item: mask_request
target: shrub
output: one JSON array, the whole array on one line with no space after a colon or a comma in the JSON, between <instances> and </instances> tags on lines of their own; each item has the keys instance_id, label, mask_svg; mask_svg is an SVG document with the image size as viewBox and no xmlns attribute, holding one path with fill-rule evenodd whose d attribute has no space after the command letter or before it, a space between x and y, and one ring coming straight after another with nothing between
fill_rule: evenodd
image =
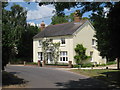
<instances>
[{"instance_id":1,"label":"shrub","mask_svg":"<svg viewBox=\"0 0 120 90\"><path fill-rule=\"evenodd\" d=\"M95 66L91 63L86 63L81 65L83 66L81 67L91 67Z\"/></svg>"},{"instance_id":2,"label":"shrub","mask_svg":"<svg viewBox=\"0 0 120 90\"><path fill-rule=\"evenodd\" d=\"M73 68L79 68L81 66L79 65L73 65Z\"/></svg>"},{"instance_id":3,"label":"shrub","mask_svg":"<svg viewBox=\"0 0 120 90\"><path fill-rule=\"evenodd\" d=\"M110 61L109 63L108 61L106 65L110 65L115 64L117 63L114 61Z\"/></svg>"},{"instance_id":4,"label":"shrub","mask_svg":"<svg viewBox=\"0 0 120 90\"><path fill-rule=\"evenodd\" d=\"M58 66L68 66L68 64L66 63L59 63L57 64L45 64L47 65Z\"/></svg>"}]
</instances>

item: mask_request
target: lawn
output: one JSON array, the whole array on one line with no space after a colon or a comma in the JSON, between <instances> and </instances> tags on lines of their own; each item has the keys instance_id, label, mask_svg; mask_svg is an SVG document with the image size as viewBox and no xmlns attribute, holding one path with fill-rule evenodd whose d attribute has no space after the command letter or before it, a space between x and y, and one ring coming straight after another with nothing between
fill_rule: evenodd
<instances>
[{"instance_id":1,"label":"lawn","mask_svg":"<svg viewBox=\"0 0 120 90\"><path fill-rule=\"evenodd\" d=\"M88 77L93 78L101 80L105 82L110 85L118 85L116 86L120 87L120 70L111 70L105 69L107 70L103 69L95 69L87 70L79 69L75 69L70 71L75 72L83 75L90 76Z\"/></svg>"}]
</instances>

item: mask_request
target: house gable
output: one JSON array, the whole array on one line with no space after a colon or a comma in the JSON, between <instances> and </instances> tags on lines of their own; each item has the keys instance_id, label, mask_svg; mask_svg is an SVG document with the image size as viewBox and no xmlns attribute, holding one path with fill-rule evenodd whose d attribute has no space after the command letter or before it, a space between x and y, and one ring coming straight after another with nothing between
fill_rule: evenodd
<instances>
[{"instance_id":1,"label":"house gable","mask_svg":"<svg viewBox=\"0 0 120 90\"><path fill-rule=\"evenodd\" d=\"M93 30L91 31L95 33L95 29L92 24L91 24L89 20L87 20L84 24L75 31L72 35L74 36L82 30L85 26L89 25L91 28L90 30Z\"/></svg>"}]
</instances>

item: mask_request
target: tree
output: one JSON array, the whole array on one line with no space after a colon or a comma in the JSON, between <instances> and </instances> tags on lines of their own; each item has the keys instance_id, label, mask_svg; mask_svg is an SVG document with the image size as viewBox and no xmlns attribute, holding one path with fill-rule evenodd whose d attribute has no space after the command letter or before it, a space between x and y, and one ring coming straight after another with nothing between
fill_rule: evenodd
<instances>
[{"instance_id":1,"label":"tree","mask_svg":"<svg viewBox=\"0 0 120 90\"><path fill-rule=\"evenodd\" d=\"M23 60L24 61L31 62L33 57L33 36L35 35L40 31L37 26L30 26L28 23L26 27L26 28L23 34L22 35L18 45L18 53L17 58L19 58Z\"/></svg>"},{"instance_id":2,"label":"tree","mask_svg":"<svg viewBox=\"0 0 120 90\"><path fill-rule=\"evenodd\" d=\"M4 66L6 66L6 65L9 61L11 51L12 45L8 42L11 42L10 38L11 36L9 33L11 29L10 26L9 17L9 13L10 15L9 11L7 11L3 8L5 8L6 5L7 7L7 3L4 3L3 1L2 6L2 70L4 70Z\"/></svg>"},{"instance_id":3,"label":"tree","mask_svg":"<svg viewBox=\"0 0 120 90\"><path fill-rule=\"evenodd\" d=\"M56 15L52 17L52 22L50 23L54 25L55 24L59 24L68 22L67 18L65 17L67 16L56 16Z\"/></svg>"},{"instance_id":4,"label":"tree","mask_svg":"<svg viewBox=\"0 0 120 90\"><path fill-rule=\"evenodd\" d=\"M74 55L74 59L75 59L77 64L81 64L82 61L88 59L90 57L85 54L86 50L86 48L84 48L82 44L77 44L75 49L74 49L76 53L75 57Z\"/></svg>"},{"instance_id":5,"label":"tree","mask_svg":"<svg viewBox=\"0 0 120 90\"><path fill-rule=\"evenodd\" d=\"M120 27L120 21L119 23L120 19L120 13L118 13L120 10L120 2L119 2L115 4L114 7L111 8L108 16L108 28L110 33L110 37L109 44L110 42L111 51L108 51L113 55L111 56L115 56L113 57L117 59L117 68L120 69L119 63L120 61L120 53L119 55L120 49L120 40L119 33L120 29L119 31Z\"/></svg>"},{"instance_id":6,"label":"tree","mask_svg":"<svg viewBox=\"0 0 120 90\"><path fill-rule=\"evenodd\" d=\"M13 60L17 55L20 59L20 57L24 58L22 57L28 58L30 55L30 59L32 56L32 37L38 32L38 28L36 27L32 27L28 25L27 25L26 21L26 17L27 11L22 7L18 5L14 5L12 6L10 11L5 10L4 8L7 4L8 3L3 3L2 6L2 53L3 51L2 56L2 69L4 69L4 65L5 67L7 63L11 60ZM24 43L27 42L27 44Z\"/></svg>"}]
</instances>

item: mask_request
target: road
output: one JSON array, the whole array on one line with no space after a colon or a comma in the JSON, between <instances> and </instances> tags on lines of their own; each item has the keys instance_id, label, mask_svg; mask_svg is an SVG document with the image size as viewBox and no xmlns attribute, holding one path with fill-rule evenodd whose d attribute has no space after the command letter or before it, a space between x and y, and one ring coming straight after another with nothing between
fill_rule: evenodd
<instances>
[{"instance_id":1,"label":"road","mask_svg":"<svg viewBox=\"0 0 120 90\"><path fill-rule=\"evenodd\" d=\"M22 78L26 80L27 82L28 80L27 86L26 84L26 88L62 88L60 89L65 88L103 88L107 86L102 82L98 80L93 79L85 76L81 75L68 71L63 70L59 70L56 68L39 67L27 66L7 66L6 69L6 71L16 74L17 76Z\"/></svg>"}]
</instances>

